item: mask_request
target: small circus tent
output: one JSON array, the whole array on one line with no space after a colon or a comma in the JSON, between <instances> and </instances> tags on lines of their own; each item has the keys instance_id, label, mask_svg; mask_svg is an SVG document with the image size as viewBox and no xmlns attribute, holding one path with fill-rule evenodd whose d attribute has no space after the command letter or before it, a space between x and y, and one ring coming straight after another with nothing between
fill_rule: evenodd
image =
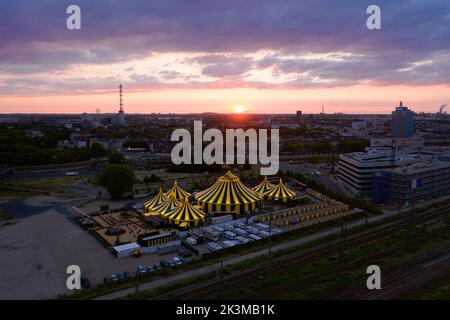
<instances>
[{"instance_id":1,"label":"small circus tent","mask_svg":"<svg viewBox=\"0 0 450 320\"><path fill-rule=\"evenodd\" d=\"M144 203L144 212L149 213L147 212L151 212L154 207L158 206L167 200L167 198L163 191L162 187L161 186L158 193L155 197L148 201Z\"/></svg>"},{"instance_id":2,"label":"small circus tent","mask_svg":"<svg viewBox=\"0 0 450 320\"><path fill-rule=\"evenodd\" d=\"M149 215L155 215L159 214L162 216L179 207L181 203L175 198L175 194L173 193L168 196L166 201L157 206L152 209L152 212L149 213Z\"/></svg>"},{"instance_id":3,"label":"small circus tent","mask_svg":"<svg viewBox=\"0 0 450 320\"><path fill-rule=\"evenodd\" d=\"M272 190L276 187L275 185L268 181L267 176L265 176L263 181L252 189L254 191L264 195Z\"/></svg>"},{"instance_id":4,"label":"small circus tent","mask_svg":"<svg viewBox=\"0 0 450 320\"><path fill-rule=\"evenodd\" d=\"M212 186L207 189L196 194L197 203L201 205L204 212L208 212L213 211L221 213L222 212L235 212L238 214L243 213L246 211L252 211L261 205L262 195L261 195L245 186L237 176L228 171L225 175L221 176Z\"/></svg>"},{"instance_id":5,"label":"small circus tent","mask_svg":"<svg viewBox=\"0 0 450 320\"><path fill-rule=\"evenodd\" d=\"M189 203L189 199L185 197L184 203L177 208L163 215L163 218L167 220L168 223L177 225L180 227L186 228L192 225L196 226L201 222L205 222L205 214L194 206Z\"/></svg>"},{"instance_id":6,"label":"small circus tent","mask_svg":"<svg viewBox=\"0 0 450 320\"><path fill-rule=\"evenodd\" d=\"M173 187L165 193L166 197L167 197L172 193L176 194L175 195L175 198L181 201L185 198L187 197L189 198L191 194L188 192L184 190L178 185L177 180L175 180L174 183Z\"/></svg>"},{"instance_id":7,"label":"small circus tent","mask_svg":"<svg viewBox=\"0 0 450 320\"><path fill-rule=\"evenodd\" d=\"M266 195L269 200L280 200L284 202L286 202L295 198L296 197L296 193L288 188L283 182L281 178L278 184L273 190L269 191Z\"/></svg>"}]
</instances>

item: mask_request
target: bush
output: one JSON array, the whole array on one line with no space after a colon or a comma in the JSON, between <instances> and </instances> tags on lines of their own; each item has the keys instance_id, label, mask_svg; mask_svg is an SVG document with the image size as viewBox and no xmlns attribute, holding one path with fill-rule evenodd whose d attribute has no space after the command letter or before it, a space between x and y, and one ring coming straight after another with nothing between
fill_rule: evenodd
<instances>
[{"instance_id":1,"label":"bush","mask_svg":"<svg viewBox=\"0 0 450 320\"><path fill-rule=\"evenodd\" d=\"M150 175L152 176L145 176L143 180L144 183L147 184L155 182L159 182L162 181L162 178L154 174Z\"/></svg>"}]
</instances>

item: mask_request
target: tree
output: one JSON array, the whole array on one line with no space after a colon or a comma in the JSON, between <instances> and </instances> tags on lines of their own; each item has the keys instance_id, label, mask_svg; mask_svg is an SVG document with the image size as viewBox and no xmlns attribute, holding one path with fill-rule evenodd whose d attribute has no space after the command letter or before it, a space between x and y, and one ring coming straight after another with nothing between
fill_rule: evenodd
<instances>
[{"instance_id":1,"label":"tree","mask_svg":"<svg viewBox=\"0 0 450 320\"><path fill-rule=\"evenodd\" d=\"M338 142L337 147L338 151L342 153L360 152L364 151L367 146L369 146L369 141L367 140L343 140Z\"/></svg>"},{"instance_id":2,"label":"tree","mask_svg":"<svg viewBox=\"0 0 450 320\"><path fill-rule=\"evenodd\" d=\"M106 153L106 151L102 144L97 143L93 143L91 147L91 150L93 154L95 157L99 157L105 155Z\"/></svg>"},{"instance_id":3,"label":"tree","mask_svg":"<svg viewBox=\"0 0 450 320\"><path fill-rule=\"evenodd\" d=\"M129 166L125 165L111 164L103 170L100 176L100 182L108 191L111 197L111 198L115 199L119 198L125 194L133 191L133 186L135 182L135 176L133 170Z\"/></svg>"},{"instance_id":4,"label":"tree","mask_svg":"<svg viewBox=\"0 0 450 320\"><path fill-rule=\"evenodd\" d=\"M45 135L42 140L43 146L49 149L52 149L57 147L58 143L57 139L54 136L50 135Z\"/></svg>"},{"instance_id":5,"label":"tree","mask_svg":"<svg viewBox=\"0 0 450 320\"><path fill-rule=\"evenodd\" d=\"M123 164L125 163L125 159L122 153L117 152L113 152L110 156L109 159L109 163L112 164Z\"/></svg>"}]
</instances>

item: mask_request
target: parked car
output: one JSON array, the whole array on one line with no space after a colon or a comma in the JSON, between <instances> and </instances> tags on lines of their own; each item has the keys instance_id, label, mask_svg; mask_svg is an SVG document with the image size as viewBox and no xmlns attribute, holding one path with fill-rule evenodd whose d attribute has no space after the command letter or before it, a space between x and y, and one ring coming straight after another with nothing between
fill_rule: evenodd
<instances>
[{"instance_id":1,"label":"parked car","mask_svg":"<svg viewBox=\"0 0 450 320\"><path fill-rule=\"evenodd\" d=\"M232 247L233 247L238 243L236 242L231 240L227 240L222 242L223 247L227 248Z\"/></svg>"},{"instance_id":2,"label":"parked car","mask_svg":"<svg viewBox=\"0 0 450 320\"><path fill-rule=\"evenodd\" d=\"M233 231L234 229L234 227L230 224L226 224L228 225L224 225L223 228L224 230L229 231Z\"/></svg>"},{"instance_id":3,"label":"parked car","mask_svg":"<svg viewBox=\"0 0 450 320\"><path fill-rule=\"evenodd\" d=\"M210 242L207 244L207 248L212 251L217 251L222 249L223 248L219 245L213 242Z\"/></svg>"},{"instance_id":4,"label":"parked car","mask_svg":"<svg viewBox=\"0 0 450 320\"><path fill-rule=\"evenodd\" d=\"M197 240L191 237L188 237L188 239L187 237L185 241L187 241L185 242L192 246L197 245L198 241L197 243Z\"/></svg>"},{"instance_id":5,"label":"parked car","mask_svg":"<svg viewBox=\"0 0 450 320\"><path fill-rule=\"evenodd\" d=\"M260 231L259 233L258 231L258 236L263 237L261 238L266 238L270 236L270 233L266 231Z\"/></svg>"},{"instance_id":6,"label":"parked car","mask_svg":"<svg viewBox=\"0 0 450 320\"><path fill-rule=\"evenodd\" d=\"M253 225L259 229L264 230L268 230L269 228L269 226L265 224L261 223L257 223Z\"/></svg>"},{"instance_id":7,"label":"parked car","mask_svg":"<svg viewBox=\"0 0 450 320\"><path fill-rule=\"evenodd\" d=\"M246 228L246 224L239 222L240 223L236 223L235 226L236 227L241 229L245 229Z\"/></svg>"},{"instance_id":8,"label":"parked car","mask_svg":"<svg viewBox=\"0 0 450 320\"><path fill-rule=\"evenodd\" d=\"M239 228L235 228L233 232L237 235L242 236L248 235L247 234L247 232L243 229Z\"/></svg>"},{"instance_id":9,"label":"parked car","mask_svg":"<svg viewBox=\"0 0 450 320\"><path fill-rule=\"evenodd\" d=\"M230 231L226 231L224 234L225 238L232 240L236 238L236 234Z\"/></svg>"},{"instance_id":10,"label":"parked car","mask_svg":"<svg viewBox=\"0 0 450 320\"><path fill-rule=\"evenodd\" d=\"M257 241L262 239L261 237L255 234L250 234L249 233L248 238L254 239L253 240Z\"/></svg>"},{"instance_id":11,"label":"parked car","mask_svg":"<svg viewBox=\"0 0 450 320\"><path fill-rule=\"evenodd\" d=\"M123 273L125 277L125 279L131 279L132 278L132 274L130 272L127 271L123 272Z\"/></svg>"},{"instance_id":12,"label":"parked car","mask_svg":"<svg viewBox=\"0 0 450 320\"><path fill-rule=\"evenodd\" d=\"M115 274L114 274L111 276L112 282L116 282L120 280L119 279L117 275Z\"/></svg>"},{"instance_id":13,"label":"parked car","mask_svg":"<svg viewBox=\"0 0 450 320\"><path fill-rule=\"evenodd\" d=\"M283 232L279 229L273 228L272 228L272 234L279 234Z\"/></svg>"},{"instance_id":14,"label":"parked car","mask_svg":"<svg viewBox=\"0 0 450 320\"><path fill-rule=\"evenodd\" d=\"M177 266L177 264L173 261L168 261L168 263L171 269L172 268L173 268Z\"/></svg>"},{"instance_id":15,"label":"parked car","mask_svg":"<svg viewBox=\"0 0 450 320\"><path fill-rule=\"evenodd\" d=\"M179 255L184 258L192 257L192 253L189 250L185 249L180 249L178 252Z\"/></svg>"},{"instance_id":16,"label":"parked car","mask_svg":"<svg viewBox=\"0 0 450 320\"><path fill-rule=\"evenodd\" d=\"M170 268L170 265L168 261L164 260L163 259L160 263L160 264L162 268L166 268L166 269Z\"/></svg>"},{"instance_id":17,"label":"parked car","mask_svg":"<svg viewBox=\"0 0 450 320\"><path fill-rule=\"evenodd\" d=\"M112 283L113 281L111 276L107 276L103 278L103 283L108 284L108 283Z\"/></svg>"},{"instance_id":18,"label":"parked car","mask_svg":"<svg viewBox=\"0 0 450 320\"><path fill-rule=\"evenodd\" d=\"M250 241L246 238L241 236L237 236L236 239L238 241L243 244L247 243Z\"/></svg>"},{"instance_id":19,"label":"parked car","mask_svg":"<svg viewBox=\"0 0 450 320\"><path fill-rule=\"evenodd\" d=\"M183 264L180 258L176 256L172 258L172 261L177 265L181 265Z\"/></svg>"},{"instance_id":20,"label":"parked car","mask_svg":"<svg viewBox=\"0 0 450 320\"><path fill-rule=\"evenodd\" d=\"M146 273L147 273L147 269L146 268L142 266L138 266L136 270L137 274L142 275Z\"/></svg>"},{"instance_id":21,"label":"parked car","mask_svg":"<svg viewBox=\"0 0 450 320\"><path fill-rule=\"evenodd\" d=\"M225 231L224 228L218 226L214 226L216 227L213 227L213 230L219 233L223 233Z\"/></svg>"},{"instance_id":22,"label":"parked car","mask_svg":"<svg viewBox=\"0 0 450 320\"><path fill-rule=\"evenodd\" d=\"M156 270L155 269L153 265L150 265L149 267L148 265L147 272L152 273Z\"/></svg>"},{"instance_id":23,"label":"parked car","mask_svg":"<svg viewBox=\"0 0 450 320\"><path fill-rule=\"evenodd\" d=\"M81 274L80 278L81 286L85 289L91 288L91 282L89 278L86 275L82 274Z\"/></svg>"},{"instance_id":24,"label":"parked car","mask_svg":"<svg viewBox=\"0 0 450 320\"><path fill-rule=\"evenodd\" d=\"M245 230L250 233L256 233L260 230L252 226L247 226Z\"/></svg>"},{"instance_id":25,"label":"parked car","mask_svg":"<svg viewBox=\"0 0 450 320\"><path fill-rule=\"evenodd\" d=\"M181 257L180 260L181 260L183 264L188 264L189 262L190 261L185 258Z\"/></svg>"},{"instance_id":26,"label":"parked car","mask_svg":"<svg viewBox=\"0 0 450 320\"><path fill-rule=\"evenodd\" d=\"M154 264L153 266L155 271L160 271L161 270L161 266L157 264Z\"/></svg>"},{"instance_id":27,"label":"parked car","mask_svg":"<svg viewBox=\"0 0 450 320\"><path fill-rule=\"evenodd\" d=\"M116 274L117 277L119 281L125 280L126 278L125 279L125 274L122 272L120 272Z\"/></svg>"}]
</instances>

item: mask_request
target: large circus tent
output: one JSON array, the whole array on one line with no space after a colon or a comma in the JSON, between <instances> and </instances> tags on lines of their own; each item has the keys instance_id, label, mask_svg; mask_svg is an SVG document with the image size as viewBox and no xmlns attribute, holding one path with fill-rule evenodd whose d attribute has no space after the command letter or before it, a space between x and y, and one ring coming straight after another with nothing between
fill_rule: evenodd
<instances>
[{"instance_id":1,"label":"large circus tent","mask_svg":"<svg viewBox=\"0 0 450 320\"><path fill-rule=\"evenodd\" d=\"M156 213L154 214L159 214L163 217L165 216L164 215L172 211L180 206L182 204L176 198L174 192L167 197L166 201L165 201L159 205L153 208L152 207L152 212Z\"/></svg>"},{"instance_id":2,"label":"large circus tent","mask_svg":"<svg viewBox=\"0 0 450 320\"><path fill-rule=\"evenodd\" d=\"M296 195L296 193L287 187L283 182L281 178L280 179L278 185L273 189L267 193L266 194L267 198L270 200L280 201L285 202L295 199Z\"/></svg>"},{"instance_id":3,"label":"large circus tent","mask_svg":"<svg viewBox=\"0 0 450 320\"><path fill-rule=\"evenodd\" d=\"M186 228L193 225L196 226L201 222L205 222L205 214L190 203L188 198L185 198L182 205L175 209L171 211L164 214L162 217L168 221L168 223L177 225L182 228Z\"/></svg>"},{"instance_id":4,"label":"large circus tent","mask_svg":"<svg viewBox=\"0 0 450 320\"><path fill-rule=\"evenodd\" d=\"M205 213L213 211L214 212L222 213L227 212L233 212L240 214L245 212L252 211L261 206L262 195L246 187L240 180L240 178L228 171L225 175L221 176L212 186L207 189L196 194L195 196L197 203L201 205Z\"/></svg>"}]
</instances>

